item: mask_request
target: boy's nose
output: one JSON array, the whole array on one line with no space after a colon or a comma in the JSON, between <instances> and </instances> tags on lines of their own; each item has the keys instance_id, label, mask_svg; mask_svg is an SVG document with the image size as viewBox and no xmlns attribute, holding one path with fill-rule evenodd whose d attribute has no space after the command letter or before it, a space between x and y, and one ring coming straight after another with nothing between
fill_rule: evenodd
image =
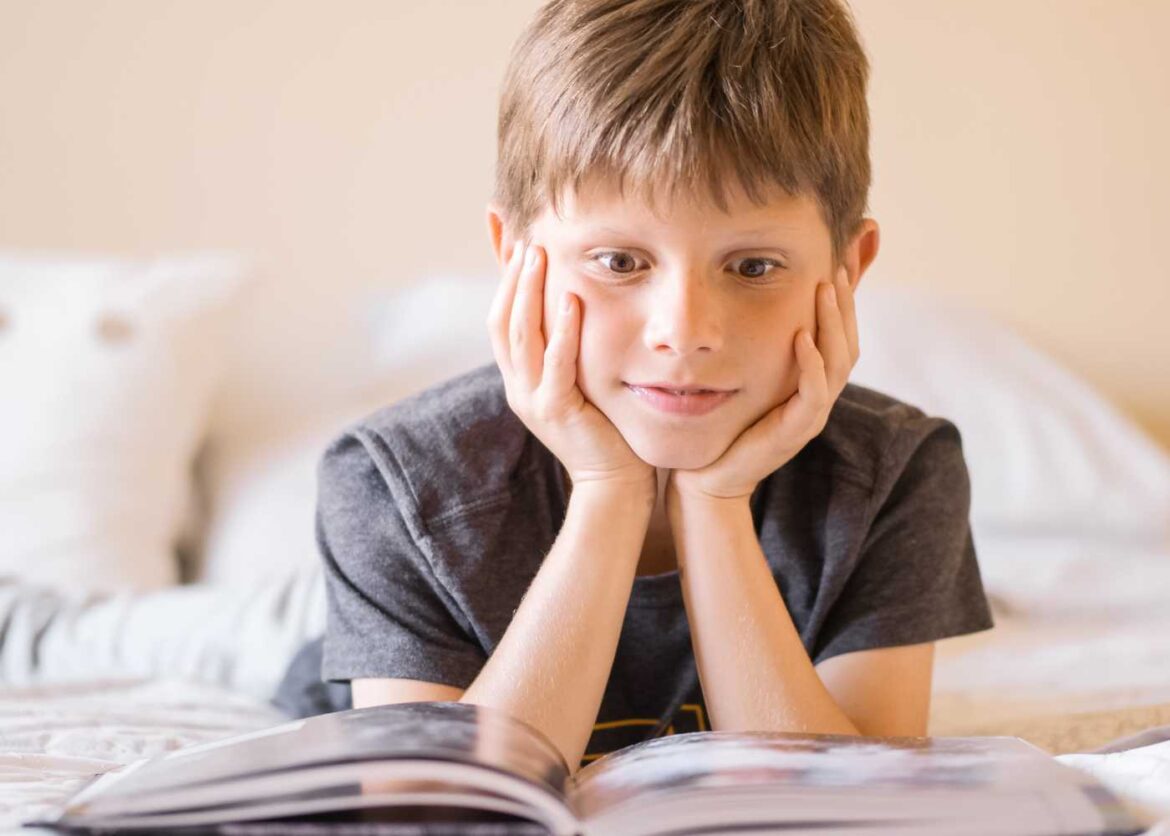
<instances>
[{"instance_id":1,"label":"boy's nose","mask_svg":"<svg viewBox=\"0 0 1170 836\"><path fill-rule=\"evenodd\" d=\"M720 306L709 289L706 279L696 276L681 279L666 281L659 284L649 298L645 332L646 346L656 352L667 352L682 355L704 350L713 351L722 347L723 329L720 320Z\"/></svg>"}]
</instances>

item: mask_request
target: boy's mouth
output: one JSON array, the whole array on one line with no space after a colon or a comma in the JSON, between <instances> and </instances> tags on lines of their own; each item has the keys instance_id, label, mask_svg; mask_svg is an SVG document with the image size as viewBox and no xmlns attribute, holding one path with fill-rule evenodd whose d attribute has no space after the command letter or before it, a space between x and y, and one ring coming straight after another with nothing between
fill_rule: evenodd
<instances>
[{"instance_id":1,"label":"boy's mouth","mask_svg":"<svg viewBox=\"0 0 1170 836\"><path fill-rule=\"evenodd\" d=\"M676 386L668 383L636 384L626 384L626 386L645 403L659 411L679 415L701 415L711 411L729 399L738 390L724 390L695 386Z\"/></svg>"},{"instance_id":2,"label":"boy's mouth","mask_svg":"<svg viewBox=\"0 0 1170 836\"><path fill-rule=\"evenodd\" d=\"M696 384L682 385L669 382L645 382L647 383L625 384L633 388L648 389L656 389L676 395L705 394L717 393L715 394L729 393L735 391L734 389L711 387Z\"/></svg>"}]
</instances>

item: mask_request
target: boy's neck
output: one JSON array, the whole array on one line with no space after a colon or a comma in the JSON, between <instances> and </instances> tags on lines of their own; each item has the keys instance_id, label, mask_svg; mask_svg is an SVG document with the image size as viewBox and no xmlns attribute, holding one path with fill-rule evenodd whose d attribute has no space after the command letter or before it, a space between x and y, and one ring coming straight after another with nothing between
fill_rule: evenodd
<instances>
[{"instance_id":1,"label":"boy's neck","mask_svg":"<svg viewBox=\"0 0 1170 836\"><path fill-rule=\"evenodd\" d=\"M654 515L660 518L665 518L666 514L665 501L666 484L669 476L670 470L665 468L656 468L657 484L657 492L655 504Z\"/></svg>"}]
</instances>

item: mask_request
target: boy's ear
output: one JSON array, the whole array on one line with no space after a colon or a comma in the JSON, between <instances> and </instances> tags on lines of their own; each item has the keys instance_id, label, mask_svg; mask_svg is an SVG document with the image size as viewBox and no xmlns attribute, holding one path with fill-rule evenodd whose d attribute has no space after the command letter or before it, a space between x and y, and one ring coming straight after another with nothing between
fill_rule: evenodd
<instances>
[{"instance_id":1,"label":"boy's ear","mask_svg":"<svg viewBox=\"0 0 1170 836\"><path fill-rule=\"evenodd\" d=\"M486 214L489 236L495 257L502 271L506 266L515 238L508 225L500 208L493 202L488 202L486 209Z\"/></svg>"},{"instance_id":2,"label":"boy's ear","mask_svg":"<svg viewBox=\"0 0 1170 836\"><path fill-rule=\"evenodd\" d=\"M877 255L880 244L880 227L874 218L863 218L859 229L846 251L845 264L849 277L850 286L855 292L862 277Z\"/></svg>"}]
</instances>

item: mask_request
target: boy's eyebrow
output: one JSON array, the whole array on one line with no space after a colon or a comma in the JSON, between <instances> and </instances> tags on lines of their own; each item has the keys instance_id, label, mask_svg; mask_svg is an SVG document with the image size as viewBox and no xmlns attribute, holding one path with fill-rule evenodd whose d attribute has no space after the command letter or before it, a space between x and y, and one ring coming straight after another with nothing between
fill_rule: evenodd
<instances>
[{"instance_id":1,"label":"boy's eyebrow","mask_svg":"<svg viewBox=\"0 0 1170 836\"><path fill-rule=\"evenodd\" d=\"M754 229L738 231L731 236L736 238L763 235L779 231L791 231L795 232L799 230L798 226L778 224ZM625 230L607 226L599 226L595 227L590 227L588 231L595 233L604 233L622 236L634 234L629 230Z\"/></svg>"},{"instance_id":2,"label":"boy's eyebrow","mask_svg":"<svg viewBox=\"0 0 1170 836\"><path fill-rule=\"evenodd\" d=\"M739 234L744 235L756 235L767 234L776 231L798 231L799 227L794 225L777 224L755 229L741 231Z\"/></svg>"}]
</instances>

